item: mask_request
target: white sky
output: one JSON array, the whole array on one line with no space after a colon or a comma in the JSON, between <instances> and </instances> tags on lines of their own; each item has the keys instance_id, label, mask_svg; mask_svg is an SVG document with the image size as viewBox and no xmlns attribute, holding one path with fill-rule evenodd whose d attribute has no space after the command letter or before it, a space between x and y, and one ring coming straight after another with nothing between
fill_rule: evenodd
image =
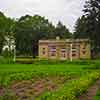
<instances>
[{"instance_id":1,"label":"white sky","mask_svg":"<svg viewBox=\"0 0 100 100\"><path fill-rule=\"evenodd\" d=\"M0 0L0 11L4 12L6 16L12 17L19 18L19 17L24 15L27 14L33 15L38 14L42 16L44 16L49 19L49 21L53 23L53 24L57 24L58 21L60 21L70 29L71 32L74 28L75 23L78 17L80 17L82 14L83 4L84 6L85 0Z\"/></svg>"}]
</instances>

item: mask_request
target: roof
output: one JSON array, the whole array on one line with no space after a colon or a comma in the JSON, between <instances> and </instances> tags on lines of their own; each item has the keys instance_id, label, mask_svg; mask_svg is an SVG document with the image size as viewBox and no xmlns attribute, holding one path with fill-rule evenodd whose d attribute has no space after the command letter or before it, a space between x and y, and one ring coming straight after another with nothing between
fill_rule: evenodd
<instances>
[{"instance_id":1,"label":"roof","mask_svg":"<svg viewBox=\"0 0 100 100\"><path fill-rule=\"evenodd\" d=\"M91 40L87 39L64 39L58 40L54 39L56 40L52 39L48 39L50 40L39 40L39 43L60 43L58 42L63 43L65 43L68 42L66 43L70 42L68 43L73 42L89 42Z\"/></svg>"}]
</instances>

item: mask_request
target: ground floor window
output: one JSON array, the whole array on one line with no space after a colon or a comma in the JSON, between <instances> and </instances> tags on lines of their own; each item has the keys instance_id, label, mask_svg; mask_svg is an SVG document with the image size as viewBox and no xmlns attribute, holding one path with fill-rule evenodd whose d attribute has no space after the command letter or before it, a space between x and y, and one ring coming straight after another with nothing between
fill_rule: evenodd
<instances>
[{"instance_id":1,"label":"ground floor window","mask_svg":"<svg viewBox=\"0 0 100 100\"><path fill-rule=\"evenodd\" d=\"M49 56L56 56L56 46L49 46Z\"/></svg>"},{"instance_id":2,"label":"ground floor window","mask_svg":"<svg viewBox=\"0 0 100 100\"><path fill-rule=\"evenodd\" d=\"M66 58L66 48L62 48L61 51L61 57Z\"/></svg>"}]
</instances>

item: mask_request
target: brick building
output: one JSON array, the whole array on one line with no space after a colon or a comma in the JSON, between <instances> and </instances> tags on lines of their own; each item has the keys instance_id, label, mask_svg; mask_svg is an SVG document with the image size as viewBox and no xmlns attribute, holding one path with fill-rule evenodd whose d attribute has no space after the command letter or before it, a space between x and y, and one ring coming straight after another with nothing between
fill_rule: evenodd
<instances>
[{"instance_id":1,"label":"brick building","mask_svg":"<svg viewBox=\"0 0 100 100\"><path fill-rule=\"evenodd\" d=\"M63 60L82 59L90 59L90 54L91 56L90 51L90 43L88 39L66 39L64 40L56 39L54 40L39 40L39 58L42 59L56 59Z\"/></svg>"}]
</instances>

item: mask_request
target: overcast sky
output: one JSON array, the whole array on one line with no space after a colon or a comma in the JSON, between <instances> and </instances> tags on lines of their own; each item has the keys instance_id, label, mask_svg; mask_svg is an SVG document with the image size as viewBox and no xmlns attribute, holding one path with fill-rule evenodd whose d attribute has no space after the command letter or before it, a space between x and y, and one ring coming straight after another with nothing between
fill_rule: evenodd
<instances>
[{"instance_id":1,"label":"overcast sky","mask_svg":"<svg viewBox=\"0 0 100 100\"><path fill-rule=\"evenodd\" d=\"M85 0L0 0L0 10L5 13L6 16L18 18L23 15L28 14L33 15L38 14L42 16L44 16L49 19L49 21L53 23L53 24L57 24L57 23L59 20L63 22L62 23L66 25L70 30L71 31L72 31L75 24L75 20L76 21L78 17L82 15L82 12L83 6L85 2Z\"/></svg>"}]
</instances>

